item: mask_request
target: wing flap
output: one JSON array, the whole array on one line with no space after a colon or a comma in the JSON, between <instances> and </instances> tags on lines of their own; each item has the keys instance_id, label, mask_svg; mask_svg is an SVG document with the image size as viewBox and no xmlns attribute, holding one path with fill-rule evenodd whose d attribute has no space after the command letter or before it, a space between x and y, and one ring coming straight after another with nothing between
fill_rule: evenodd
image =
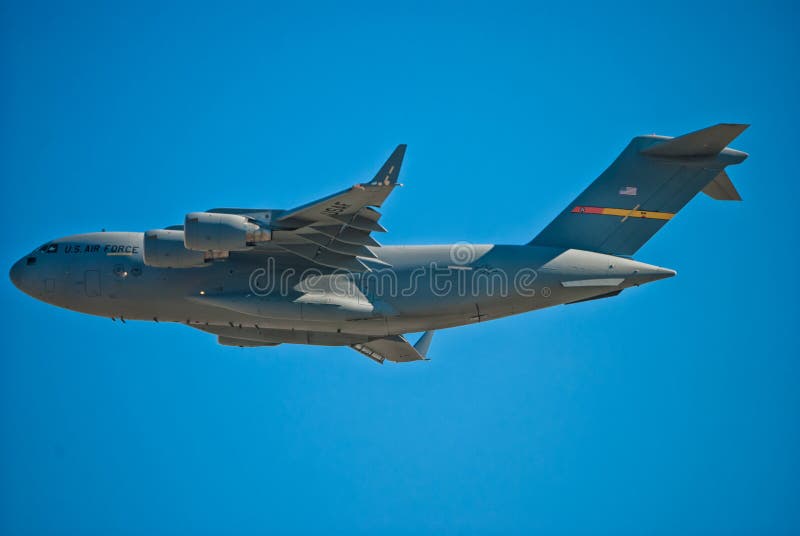
<instances>
[{"instance_id":1,"label":"wing flap","mask_svg":"<svg viewBox=\"0 0 800 536\"><path fill-rule=\"evenodd\" d=\"M316 225L298 230L301 234L305 232L318 232L345 243L356 245L361 245L377 247L381 245L372 237L369 232L342 226L332 225Z\"/></svg>"},{"instance_id":2,"label":"wing flap","mask_svg":"<svg viewBox=\"0 0 800 536\"><path fill-rule=\"evenodd\" d=\"M369 248L363 245L358 245L342 242L322 233L304 233L299 235L303 238L319 246L336 253L347 255L372 258L377 257Z\"/></svg>"},{"instance_id":3,"label":"wing flap","mask_svg":"<svg viewBox=\"0 0 800 536\"><path fill-rule=\"evenodd\" d=\"M375 220L356 214L352 216L338 216L335 218L348 226L354 228L370 232L386 232L387 230Z\"/></svg>"}]
</instances>

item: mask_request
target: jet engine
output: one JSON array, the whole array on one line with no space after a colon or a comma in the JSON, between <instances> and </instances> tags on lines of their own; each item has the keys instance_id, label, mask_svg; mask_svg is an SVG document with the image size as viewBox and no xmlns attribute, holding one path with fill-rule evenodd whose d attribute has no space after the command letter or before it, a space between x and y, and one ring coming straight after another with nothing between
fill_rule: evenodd
<instances>
[{"instance_id":1,"label":"jet engine","mask_svg":"<svg viewBox=\"0 0 800 536\"><path fill-rule=\"evenodd\" d=\"M194 251L184 248L184 232L179 230L166 230L160 229L146 232L144 236L143 261L148 266L163 268L185 268L206 266L207 254L201 251Z\"/></svg>"},{"instance_id":2,"label":"jet engine","mask_svg":"<svg viewBox=\"0 0 800 536\"><path fill-rule=\"evenodd\" d=\"M240 251L249 249L260 242L269 241L271 237L270 229L265 229L244 216L232 214L198 212L186 214L184 228L184 244L187 249L197 251Z\"/></svg>"}]
</instances>

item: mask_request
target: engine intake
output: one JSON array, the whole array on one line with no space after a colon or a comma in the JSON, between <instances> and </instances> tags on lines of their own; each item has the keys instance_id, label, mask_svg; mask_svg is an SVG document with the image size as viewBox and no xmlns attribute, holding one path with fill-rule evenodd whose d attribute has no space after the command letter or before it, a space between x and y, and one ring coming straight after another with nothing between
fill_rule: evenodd
<instances>
[{"instance_id":1,"label":"engine intake","mask_svg":"<svg viewBox=\"0 0 800 536\"><path fill-rule=\"evenodd\" d=\"M271 240L271 232L243 216L232 214L195 212L186 214L184 228L184 244L187 249L197 251L240 251L249 249L258 243Z\"/></svg>"}]
</instances>

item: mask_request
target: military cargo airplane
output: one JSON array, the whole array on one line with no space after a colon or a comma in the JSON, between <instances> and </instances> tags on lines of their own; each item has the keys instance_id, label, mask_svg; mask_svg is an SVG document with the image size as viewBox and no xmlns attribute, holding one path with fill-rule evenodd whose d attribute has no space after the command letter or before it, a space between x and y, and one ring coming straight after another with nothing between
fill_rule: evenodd
<instances>
[{"instance_id":1,"label":"military cargo airplane","mask_svg":"<svg viewBox=\"0 0 800 536\"><path fill-rule=\"evenodd\" d=\"M615 296L627 288L674 276L675 271L634 260L631 256L700 191L717 200L741 200L724 168L742 162L749 155L726 146L748 127L742 124L719 124L676 138L652 135L635 137L609 167L529 243L522 245L477 245L464 242L445 245L381 246L374 236L384 232L378 209L397 186L406 145L398 146L372 180L293 209L220 208L186 214L183 224L144 232L99 232L70 236L48 242L13 264L9 278L22 291L49 304L118 321L137 320L176 322L216 335L220 344L244 347L274 346L283 343L348 346L379 363L425 360L434 330L490 320L552 306ZM425 332L413 346L403 335Z\"/></svg>"}]
</instances>

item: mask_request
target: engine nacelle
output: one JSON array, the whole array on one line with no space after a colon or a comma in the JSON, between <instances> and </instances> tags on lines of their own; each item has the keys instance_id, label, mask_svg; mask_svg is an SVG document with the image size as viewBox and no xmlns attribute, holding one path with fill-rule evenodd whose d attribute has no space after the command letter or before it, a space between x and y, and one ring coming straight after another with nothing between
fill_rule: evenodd
<instances>
[{"instance_id":1,"label":"engine nacelle","mask_svg":"<svg viewBox=\"0 0 800 536\"><path fill-rule=\"evenodd\" d=\"M184 245L184 232L179 230L166 230L160 229L146 232L144 236L143 261L148 266L163 268L186 268L206 266L206 252L187 250Z\"/></svg>"},{"instance_id":2,"label":"engine nacelle","mask_svg":"<svg viewBox=\"0 0 800 536\"><path fill-rule=\"evenodd\" d=\"M186 215L184 227L184 244L187 249L198 251L238 251L247 250L259 242L271 240L271 232L252 222L243 216L232 214L194 212Z\"/></svg>"}]
</instances>

